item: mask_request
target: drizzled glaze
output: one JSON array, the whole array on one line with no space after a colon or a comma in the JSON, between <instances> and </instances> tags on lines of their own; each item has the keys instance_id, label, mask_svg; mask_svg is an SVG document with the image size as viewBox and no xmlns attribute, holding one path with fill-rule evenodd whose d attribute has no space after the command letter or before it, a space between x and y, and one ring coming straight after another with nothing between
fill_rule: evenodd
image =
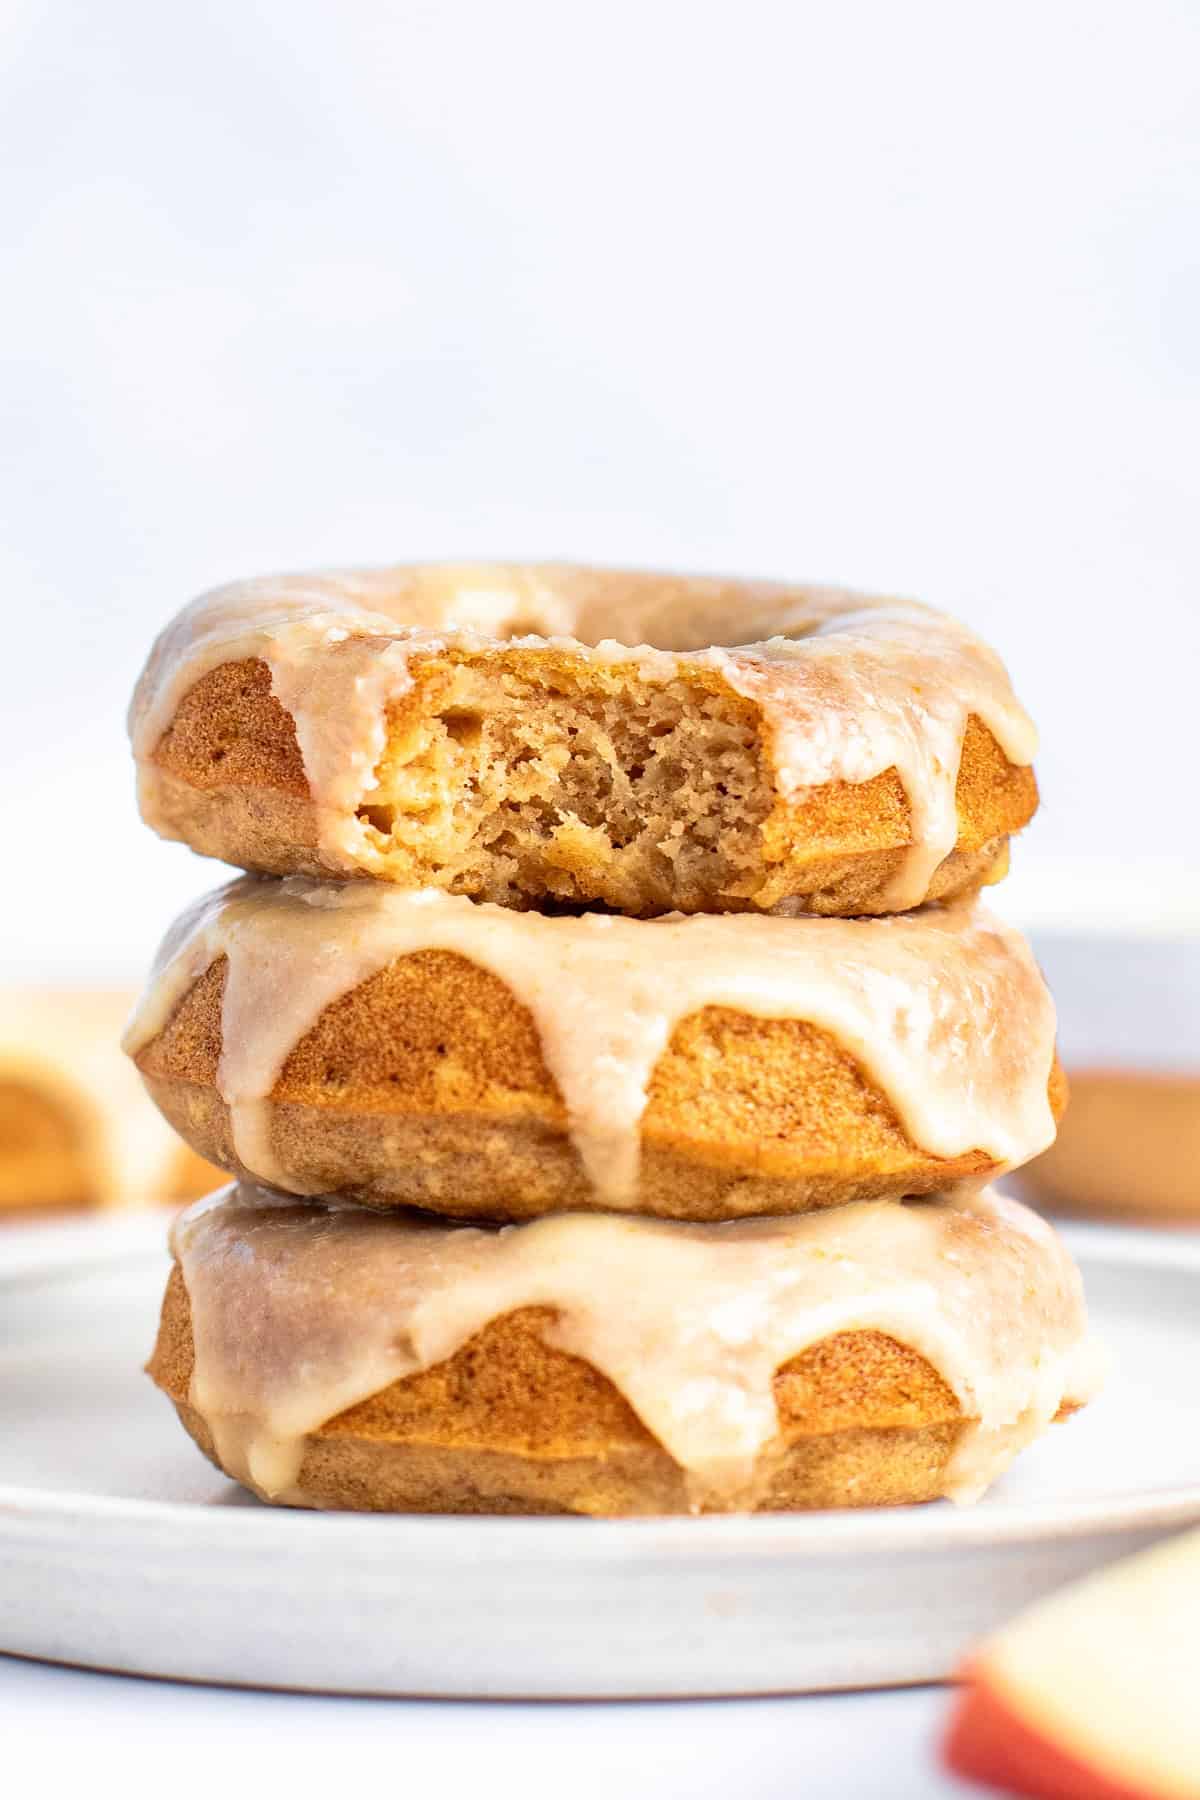
<instances>
[{"instance_id":1,"label":"drizzled glaze","mask_svg":"<svg viewBox=\"0 0 1200 1800\"><path fill-rule=\"evenodd\" d=\"M293 717L314 807L321 856L332 870L381 872L357 810L386 744L386 708L412 685L411 662L452 648L481 653L511 641L635 664L644 681L667 683L689 665L717 669L734 690L760 707L772 752L778 794L786 802L830 781L865 782L894 766L910 803L912 842L884 900L890 910L906 910L924 899L932 873L957 841L955 790L967 718L980 716L1013 764L1031 763L1037 738L997 656L963 625L913 602L769 583L625 573L549 565L412 566L255 580L213 591L187 606L158 639L134 696L130 719L143 815L152 826L171 836L153 752L187 690L220 664L257 657L269 666L273 692Z\"/></svg>"},{"instance_id":2,"label":"drizzled glaze","mask_svg":"<svg viewBox=\"0 0 1200 1800\"><path fill-rule=\"evenodd\" d=\"M976 1498L1064 1404L1090 1399L1100 1377L1077 1269L1047 1223L991 1191L939 1201L859 1203L802 1218L694 1225L576 1213L491 1231L291 1202L237 1186L183 1214L172 1242L190 1299L195 1351L189 1401L207 1422L224 1468L262 1495L305 1504L301 1472L307 1436L346 1408L452 1355L488 1322L527 1305L556 1309L547 1341L584 1359L610 1379L687 1476L695 1507L750 1505L767 1472L778 1425L771 1383L778 1367L839 1331L878 1330L913 1348L943 1376L967 1420L945 1476L945 1492L959 1501Z\"/></svg>"},{"instance_id":3,"label":"drizzled glaze","mask_svg":"<svg viewBox=\"0 0 1200 1800\"><path fill-rule=\"evenodd\" d=\"M711 1004L761 1017L802 1019L828 1030L891 1101L913 1142L948 1159L981 1150L1008 1167L1029 1159L1053 1140L1054 1123L1047 1095L1056 1032L1054 1006L1025 941L973 901L875 920L787 919L735 914L640 921L595 914L559 918L519 913L430 890L404 891L379 883L334 884L242 878L198 903L166 936L125 1046L134 1055L162 1031L184 994L217 958L227 957L217 1087L231 1110L234 1146L243 1167L262 1182L294 1188L272 1156L270 1095L288 1057L328 1006L399 957L429 948L458 953L502 979L533 1016L547 1065L562 1094L572 1138L601 1204L620 1210L637 1204L640 1124L651 1075L679 1020Z\"/></svg>"}]
</instances>

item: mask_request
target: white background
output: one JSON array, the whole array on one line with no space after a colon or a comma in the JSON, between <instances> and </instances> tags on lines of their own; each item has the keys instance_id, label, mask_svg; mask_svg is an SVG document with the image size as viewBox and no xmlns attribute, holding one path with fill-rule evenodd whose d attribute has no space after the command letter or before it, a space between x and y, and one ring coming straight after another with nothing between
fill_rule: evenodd
<instances>
[{"instance_id":1,"label":"white background","mask_svg":"<svg viewBox=\"0 0 1200 1800\"><path fill-rule=\"evenodd\" d=\"M52 1800L260 1800L321 1800L363 1794L434 1800L969 1800L983 1797L940 1771L937 1754L950 1704L945 1691L926 1688L871 1695L814 1696L803 1699L601 1705L428 1703L251 1693L139 1681L0 1659L0 1718L5 1724L5 1772L16 1793Z\"/></svg>"},{"instance_id":2,"label":"white background","mask_svg":"<svg viewBox=\"0 0 1200 1800\"><path fill-rule=\"evenodd\" d=\"M0 907L0 971L137 973L177 903L223 876L138 828L120 714L153 631L195 589L259 569L449 555L555 556L824 578L915 593L966 616L1001 648L1043 732L1044 813L1020 851L1007 902L1029 916L1177 916L1200 857L1193 820L1200 634L1200 10L1190 0L972 5L439 0L439 4L20 0L2 7L0 353L0 646L5 882Z\"/></svg>"}]
</instances>

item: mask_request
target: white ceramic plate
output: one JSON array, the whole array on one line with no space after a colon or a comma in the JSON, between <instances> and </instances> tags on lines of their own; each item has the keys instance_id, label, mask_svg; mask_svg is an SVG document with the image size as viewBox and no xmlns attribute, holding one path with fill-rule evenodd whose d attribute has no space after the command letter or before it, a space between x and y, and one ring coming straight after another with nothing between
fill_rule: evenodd
<instances>
[{"instance_id":1,"label":"white ceramic plate","mask_svg":"<svg viewBox=\"0 0 1200 1800\"><path fill-rule=\"evenodd\" d=\"M1200 1433L1196 1433L1195 1372L1200 1365L1200 1244L1092 1226L1067 1233L1084 1267L1095 1321L1117 1359L1109 1390L1087 1413L1049 1434L978 1507L787 1517L614 1522L323 1515L263 1508L207 1467L143 1375L166 1266L158 1220L47 1234L42 1255L0 1240L0 1650L59 1661L182 1679L330 1691L439 1696L660 1696L789 1692L914 1682L945 1677L974 1638L1037 1594L1200 1518Z\"/></svg>"}]
</instances>

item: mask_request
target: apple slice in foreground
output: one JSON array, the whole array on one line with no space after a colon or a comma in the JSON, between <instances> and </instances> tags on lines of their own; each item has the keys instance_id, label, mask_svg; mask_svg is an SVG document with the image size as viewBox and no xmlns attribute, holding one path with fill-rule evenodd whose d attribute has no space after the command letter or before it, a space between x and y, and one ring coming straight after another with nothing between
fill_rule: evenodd
<instances>
[{"instance_id":1,"label":"apple slice in foreground","mask_svg":"<svg viewBox=\"0 0 1200 1800\"><path fill-rule=\"evenodd\" d=\"M1191 1532L1076 1583L1033 1607L986 1642L961 1673L967 1686L956 1702L944 1747L945 1762L957 1774L1008 1793L1048 1800L1200 1800L1200 1532Z\"/></svg>"}]
</instances>

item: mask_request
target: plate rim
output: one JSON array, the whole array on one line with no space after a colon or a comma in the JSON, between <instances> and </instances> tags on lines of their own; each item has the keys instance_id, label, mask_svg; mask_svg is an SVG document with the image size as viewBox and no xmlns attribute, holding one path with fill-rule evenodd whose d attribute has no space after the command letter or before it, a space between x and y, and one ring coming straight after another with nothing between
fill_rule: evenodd
<instances>
[{"instance_id":1,"label":"plate rim","mask_svg":"<svg viewBox=\"0 0 1200 1800\"><path fill-rule=\"evenodd\" d=\"M148 1549L148 1534L175 1536L185 1526L191 1543L229 1552L277 1541L284 1512L288 1542L302 1552L319 1542L335 1546L339 1557L376 1557L383 1551L423 1551L468 1564L483 1555L508 1561L635 1562L670 1554L688 1562L717 1556L842 1558L919 1552L928 1554L1052 1542L1082 1534L1112 1536L1177 1529L1200 1523L1200 1481L1117 1496L1034 1501L997 1513L984 1508L901 1507L812 1513L606 1519L479 1517L339 1513L101 1495L0 1483L0 1535L59 1534L81 1525L111 1542L130 1532ZM112 1214L78 1222L65 1243L55 1227L45 1227L46 1242L60 1241L42 1261L27 1255L6 1269L0 1247L0 1288L44 1283L166 1259L166 1217L139 1212L114 1232ZM1148 1228L1085 1222L1055 1225L1087 1273L1089 1264L1200 1279L1200 1233L1166 1233Z\"/></svg>"}]
</instances>

